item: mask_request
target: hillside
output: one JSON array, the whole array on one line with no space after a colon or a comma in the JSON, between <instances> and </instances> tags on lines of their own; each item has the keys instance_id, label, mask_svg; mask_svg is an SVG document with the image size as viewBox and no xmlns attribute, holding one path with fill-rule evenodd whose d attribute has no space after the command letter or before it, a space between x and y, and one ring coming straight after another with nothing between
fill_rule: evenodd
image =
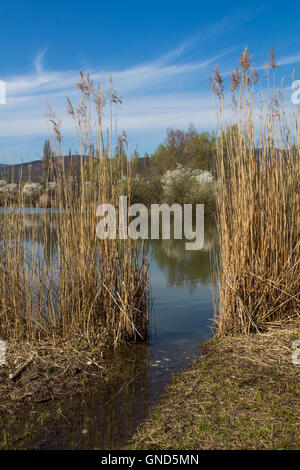
<instances>
[{"instance_id":1,"label":"hillside","mask_svg":"<svg viewBox=\"0 0 300 470\"><path fill-rule=\"evenodd\" d=\"M42 159L33 161L19 164L12 165L8 165L0 164L0 179L4 179L8 182L18 182L22 181L41 182L44 180L43 161ZM76 172L80 167L82 159L86 162L89 157L85 156L81 157L80 155L73 155L71 156L68 155L60 157L55 157L56 167L59 169L63 163L66 174Z\"/></svg>"}]
</instances>

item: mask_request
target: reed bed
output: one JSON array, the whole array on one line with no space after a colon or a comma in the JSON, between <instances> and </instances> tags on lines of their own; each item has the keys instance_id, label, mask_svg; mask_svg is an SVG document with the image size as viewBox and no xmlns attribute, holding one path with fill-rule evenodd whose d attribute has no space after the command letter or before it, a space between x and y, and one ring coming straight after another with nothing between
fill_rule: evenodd
<instances>
[{"instance_id":1,"label":"reed bed","mask_svg":"<svg viewBox=\"0 0 300 470\"><path fill-rule=\"evenodd\" d=\"M237 333L248 333L252 331L263 330L266 326L298 321L300 317L300 240L299 236L300 222L299 208L300 202L300 149L299 106L292 105L288 113L285 108L285 98L276 90L276 65L273 49L267 67L267 87L263 87L246 48L237 67L231 76L230 93L230 113L225 109L224 82L217 67L212 82L217 104L219 132L217 151L217 174L219 182L218 201L218 221L220 241L220 273L218 285L218 304L215 316L218 334Z\"/></svg>"},{"instance_id":2,"label":"reed bed","mask_svg":"<svg viewBox=\"0 0 300 470\"><path fill-rule=\"evenodd\" d=\"M1 252L0 271L0 337L28 341L84 338L91 344L104 344L116 347L121 343L147 339L150 304L149 273L145 247L137 241L113 239L98 240L95 229L99 220L96 216L96 207L102 203L110 203L118 207L117 185L120 180L130 181L131 170L126 157L120 157L118 150L113 148L114 142L121 142L113 133L114 112L120 102L110 78L108 88L96 87L90 77L81 73L77 85L81 93L80 104L75 107L67 98L67 113L74 121L80 149L80 171L66 173L62 158L62 121L49 106L48 119L52 132L52 152L46 163L46 192L56 210L51 213L44 211L38 216L33 216L25 206L24 198L20 189L12 209L9 197L4 202L0 217L1 231L0 248ZM110 129L104 131L104 111L107 106L110 110L109 120ZM51 192L51 185L54 181L56 187L55 196ZM32 223L34 217L39 220Z\"/></svg>"}]
</instances>

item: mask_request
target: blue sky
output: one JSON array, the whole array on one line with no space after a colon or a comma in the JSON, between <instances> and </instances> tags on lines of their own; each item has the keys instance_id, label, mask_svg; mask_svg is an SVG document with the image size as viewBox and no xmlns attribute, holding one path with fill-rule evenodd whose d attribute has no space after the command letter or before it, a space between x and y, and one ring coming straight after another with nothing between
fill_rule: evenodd
<instances>
[{"instance_id":1,"label":"blue sky","mask_svg":"<svg viewBox=\"0 0 300 470\"><path fill-rule=\"evenodd\" d=\"M127 130L131 152L137 147L139 153L152 152L163 139L167 127L186 128L192 121L199 130L212 130L215 124L213 104L209 84L209 78L217 62L221 71L228 75L236 64L244 46L248 45L256 66L261 70L273 45L279 66L277 75L286 77L285 86L290 87L292 70L296 67L296 78L300 79L300 2L210 2L165 0L148 2L116 0L109 5L108 2L87 0L83 2L71 1L9 1L0 4L1 25L0 32L1 47L0 80L6 81L7 103L0 106L0 162L6 162L37 159L42 152L43 141L48 134L45 101L49 102L60 116L64 113L66 95L76 101L77 97L74 85L80 69L90 72L95 80L106 81L110 72L123 100L118 127ZM64 126L65 146L76 148L71 123L67 119Z\"/></svg>"}]
</instances>

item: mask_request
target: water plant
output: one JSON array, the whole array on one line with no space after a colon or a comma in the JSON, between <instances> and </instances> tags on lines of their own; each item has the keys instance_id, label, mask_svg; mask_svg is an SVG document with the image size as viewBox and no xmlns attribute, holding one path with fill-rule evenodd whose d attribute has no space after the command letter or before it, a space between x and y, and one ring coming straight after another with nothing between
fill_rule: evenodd
<instances>
[{"instance_id":1,"label":"water plant","mask_svg":"<svg viewBox=\"0 0 300 470\"><path fill-rule=\"evenodd\" d=\"M267 69L267 89L263 88L246 47L237 67L232 74L230 85L230 106L226 107L223 78L216 67L212 83L216 99L219 129L216 160L218 184L218 220L220 243L220 276L218 284L219 302L216 311L216 321L219 333L248 332L264 329L267 325L299 320L300 304L300 239L299 235L300 221L299 207L300 199L300 157L299 108L294 105L287 113L284 98L276 88L276 63L272 52ZM270 86L270 73L273 74L274 86Z\"/></svg>"},{"instance_id":2,"label":"water plant","mask_svg":"<svg viewBox=\"0 0 300 470\"><path fill-rule=\"evenodd\" d=\"M113 111L120 102L111 79L106 89L100 85L96 87L88 74L81 73L77 85L81 93L80 102L76 107L67 98L67 113L73 120L77 134L80 151L80 163L77 170L65 167L63 155L62 121L49 106L48 119L52 132L52 149L45 166L48 176L46 180L46 193L55 209L49 214L45 209L37 218L25 204L25 196L20 184L14 196L14 208L9 196L5 197L0 217L1 230L0 249L1 253L0 270L0 337L31 341L38 339L57 340L83 336L91 343L111 345L115 347L124 342L147 339L150 298L148 264L145 247L133 240L99 240L96 235L96 208L102 202L118 203L116 187L120 178L130 175L131 168L126 158L117 156L113 159ZM87 181L86 161L93 161L93 182ZM104 132L104 114L106 105L110 111L109 117L110 129ZM38 219L38 223L33 223L33 218Z\"/></svg>"}]
</instances>

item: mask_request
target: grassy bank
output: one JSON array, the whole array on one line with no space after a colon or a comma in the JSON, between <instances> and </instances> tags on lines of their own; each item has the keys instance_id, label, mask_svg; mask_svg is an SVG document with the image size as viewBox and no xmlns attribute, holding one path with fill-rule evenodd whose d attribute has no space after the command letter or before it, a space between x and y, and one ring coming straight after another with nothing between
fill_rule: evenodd
<instances>
[{"instance_id":1,"label":"grassy bank","mask_svg":"<svg viewBox=\"0 0 300 470\"><path fill-rule=\"evenodd\" d=\"M217 217L220 247L219 264L214 280L216 288L215 316L216 332L215 339L206 345L204 358L193 363L189 370L176 377L161 403L134 438L132 445L137 449L147 448L164 449L263 449L299 448L300 443L299 421L300 417L299 368L292 363L292 341L299 338L299 285L300 275L299 252L299 150L300 146L299 117L293 108L286 110L285 100L276 88L276 64L273 48L267 66L267 90L254 67L246 47L232 76L226 93L224 79L216 66L212 84L217 106L218 134L216 153L217 199ZM275 86L269 88L271 77Z\"/></svg>"},{"instance_id":2,"label":"grassy bank","mask_svg":"<svg viewBox=\"0 0 300 470\"><path fill-rule=\"evenodd\" d=\"M203 356L192 363L189 369L176 376L166 391L161 402L154 410L147 421L134 436L131 447L135 449L294 449L300 448L300 404L299 383L300 367L293 364L291 358L293 341L300 338L300 326L292 326L246 336L242 335L224 337L220 339L214 339L203 347Z\"/></svg>"}]
</instances>

